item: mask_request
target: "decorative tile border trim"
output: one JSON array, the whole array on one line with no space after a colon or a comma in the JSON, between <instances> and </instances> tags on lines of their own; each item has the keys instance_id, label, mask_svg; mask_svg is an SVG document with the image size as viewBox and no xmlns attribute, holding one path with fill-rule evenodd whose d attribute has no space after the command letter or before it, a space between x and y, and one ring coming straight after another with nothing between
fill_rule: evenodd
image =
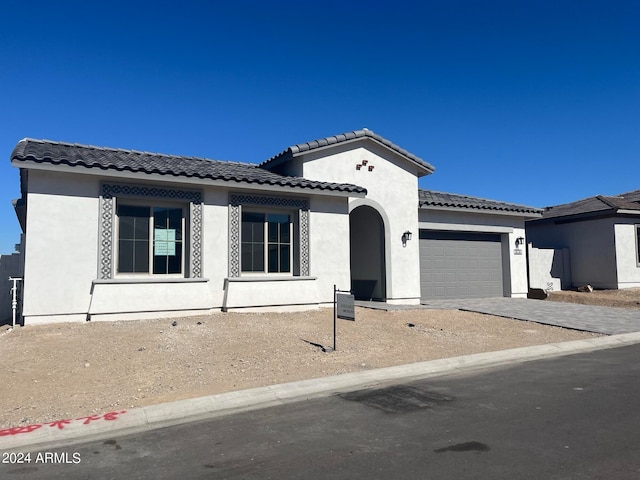
<instances>
[{"instance_id":1,"label":"decorative tile border trim","mask_svg":"<svg viewBox=\"0 0 640 480\"><path fill-rule=\"evenodd\" d=\"M188 200L190 204L189 212L190 218L190 278L202 278L202 233L203 223L202 219L203 213L201 192L193 191L132 185L112 184L102 184L100 203L100 242L99 279L110 279L114 277L114 243L113 234L115 219L115 198L119 196L170 199Z\"/></svg>"},{"instance_id":2,"label":"decorative tile border trim","mask_svg":"<svg viewBox=\"0 0 640 480\"><path fill-rule=\"evenodd\" d=\"M240 243L241 209L243 205L291 208L299 210L299 244L300 276L306 277L310 275L309 206L309 201L305 199L238 194L231 194L229 202L229 278L240 277Z\"/></svg>"}]
</instances>

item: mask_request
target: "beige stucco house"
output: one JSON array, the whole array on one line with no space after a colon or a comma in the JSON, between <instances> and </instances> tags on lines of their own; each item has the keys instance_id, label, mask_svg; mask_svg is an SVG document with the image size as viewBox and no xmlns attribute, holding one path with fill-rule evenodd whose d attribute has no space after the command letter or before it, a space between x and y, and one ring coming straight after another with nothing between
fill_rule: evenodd
<instances>
[{"instance_id":1,"label":"beige stucco house","mask_svg":"<svg viewBox=\"0 0 640 480\"><path fill-rule=\"evenodd\" d=\"M23 231L24 284L22 291L23 323L139 318L206 313L214 310L303 309L332 304L334 287L353 290L357 298L415 305L436 298L496 296L525 297L527 292L524 220L539 217L539 210L519 205L418 189L418 178L434 173L434 166L367 129L295 145L259 165L219 161L31 139L20 140L11 155L11 163L20 170L22 196L15 206Z\"/></svg>"}]
</instances>

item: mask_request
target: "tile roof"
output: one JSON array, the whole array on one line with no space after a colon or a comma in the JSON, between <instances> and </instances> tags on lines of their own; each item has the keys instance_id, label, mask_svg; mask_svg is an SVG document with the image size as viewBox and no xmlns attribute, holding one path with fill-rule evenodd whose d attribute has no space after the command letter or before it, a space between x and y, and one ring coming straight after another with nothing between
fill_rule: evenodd
<instances>
[{"instance_id":1,"label":"tile roof","mask_svg":"<svg viewBox=\"0 0 640 480\"><path fill-rule=\"evenodd\" d=\"M532 207L516 204L463 195L418 189L419 203L419 207L441 207L502 212L511 212L521 214L540 214L543 210Z\"/></svg>"},{"instance_id":2,"label":"tile roof","mask_svg":"<svg viewBox=\"0 0 640 480\"><path fill-rule=\"evenodd\" d=\"M628 201L635 202L640 202L640 190L635 190L633 191L624 193L619 195L619 197L621 197Z\"/></svg>"},{"instance_id":3,"label":"tile roof","mask_svg":"<svg viewBox=\"0 0 640 480\"><path fill-rule=\"evenodd\" d=\"M316 149L362 139L369 138L374 140L395 152L416 165L426 173L431 173L436 169L432 165L374 132L365 128L365 129L358 130L298 144L289 147L282 152L261 163L260 166L270 166L270 164L277 163L288 160L299 155Z\"/></svg>"},{"instance_id":4,"label":"tile roof","mask_svg":"<svg viewBox=\"0 0 640 480\"><path fill-rule=\"evenodd\" d=\"M543 212L543 218L545 219L601 212L603 213L614 214L619 210L636 210L640 211L640 190L639 190L616 196L607 196L599 195L590 197L566 204L562 204L545 208Z\"/></svg>"},{"instance_id":5,"label":"tile roof","mask_svg":"<svg viewBox=\"0 0 640 480\"><path fill-rule=\"evenodd\" d=\"M146 174L157 174L169 176L214 180L253 184L366 194L366 188L350 184L314 181L303 178L277 174L253 164L210 160L202 158L178 156L67 143L43 140L23 139L16 146L11 155L11 161L17 164L32 162L43 164L57 165Z\"/></svg>"}]
</instances>

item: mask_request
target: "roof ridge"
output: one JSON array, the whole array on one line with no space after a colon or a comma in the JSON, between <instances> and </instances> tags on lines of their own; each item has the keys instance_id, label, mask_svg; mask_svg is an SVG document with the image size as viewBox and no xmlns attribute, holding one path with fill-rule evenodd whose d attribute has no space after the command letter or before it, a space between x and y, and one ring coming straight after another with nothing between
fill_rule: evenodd
<instances>
[{"instance_id":1,"label":"roof ridge","mask_svg":"<svg viewBox=\"0 0 640 480\"><path fill-rule=\"evenodd\" d=\"M370 138L400 155L411 162L417 165L424 171L423 175L432 173L435 169L432 165L419 157L378 134L367 128L342 133L291 145L281 152L260 163L259 166L261 167L274 163L278 164L281 161L285 161L296 155L306 153L318 148L322 148L356 140L366 138Z\"/></svg>"},{"instance_id":2,"label":"roof ridge","mask_svg":"<svg viewBox=\"0 0 640 480\"><path fill-rule=\"evenodd\" d=\"M636 195L640 194L640 189L635 189L637 190L634 190L626 192L619 194L620 197L624 198L627 196L632 195Z\"/></svg>"},{"instance_id":3,"label":"roof ridge","mask_svg":"<svg viewBox=\"0 0 640 480\"><path fill-rule=\"evenodd\" d=\"M580 198L580 199L555 205L552 205L544 207L545 210L552 209L563 206L570 205L580 202L586 201L592 199L597 199L597 197L602 195L593 195L588 197Z\"/></svg>"},{"instance_id":4,"label":"roof ridge","mask_svg":"<svg viewBox=\"0 0 640 480\"><path fill-rule=\"evenodd\" d=\"M615 204L610 200L608 199L613 198L619 198L620 200L624 200L622 197L612 196L596 195L596 198L607 205L612 208L619 208L619 206Z\"/></svg>"}]
</instances>

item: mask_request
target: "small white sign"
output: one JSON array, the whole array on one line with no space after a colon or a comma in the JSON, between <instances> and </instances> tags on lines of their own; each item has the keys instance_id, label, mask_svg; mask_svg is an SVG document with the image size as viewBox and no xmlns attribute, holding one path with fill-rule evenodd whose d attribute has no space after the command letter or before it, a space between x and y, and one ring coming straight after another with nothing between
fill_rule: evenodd
<instances>
[{"instance_id":1,"label":"small white sign","mask_svg":"<svg viewBox=\"0 0 640 480\"><path fill-rule=\"evenodd\" d=\"M176 229L154 229L154 256L175 256L176 244L175 238L176 238Z\"/></svg>"},{"instance_id":2,"label":"small white sign","mask_svg":"<svg viewBox=\"0 0 640 480\"><path fill-rule=\"evenodd\" d=\"M354 295L337 293L336 295L337 299L337 317L343 319L356 321L355 320Z\"/></svg>"},{"instance_id":3,"label":"small white sign","mask_svg":"<svg viewBox=\"0 0 640 480\"><path fill-rule=\"evenodd\" d=\"M513 252L514 255L521 255L523 254L523 250L521 249L514 249Z\"/></svg>"}]
</instances>

